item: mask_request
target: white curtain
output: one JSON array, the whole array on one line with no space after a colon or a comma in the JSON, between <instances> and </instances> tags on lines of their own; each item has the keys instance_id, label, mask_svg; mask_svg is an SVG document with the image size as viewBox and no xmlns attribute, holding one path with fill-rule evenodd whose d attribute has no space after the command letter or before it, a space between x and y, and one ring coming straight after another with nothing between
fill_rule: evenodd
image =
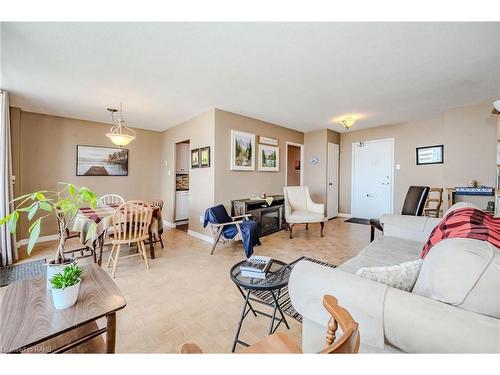
<instances>
[{"instance_id":1,"label":"white curtain","mask_svg":"<svg viewBox=\"0 0 500 375\"><path fill-rule=\"evenodd\" d=\"M9 99L8 94L5 90L0 90L0 97L1 101L0 106L0 217L4 217L11 212L12 206L10 203L13 198L12 163L11 141ZM11 235L6 225L0 227L0 266L10 265L17 260L17 251L15 243L15 236Z\"/></svg>"}]
</instances>

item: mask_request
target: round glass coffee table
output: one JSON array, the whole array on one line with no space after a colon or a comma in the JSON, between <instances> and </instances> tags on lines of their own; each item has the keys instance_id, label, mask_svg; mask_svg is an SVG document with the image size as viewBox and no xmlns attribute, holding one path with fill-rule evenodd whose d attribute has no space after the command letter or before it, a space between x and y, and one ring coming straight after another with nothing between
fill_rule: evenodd
<instances>
[{"instance_id":1,"label":"round glass coffee table","mask_svg":"<svg viewBox=\"0 0 500 375\"><path fill-rule=\"evenodd\" d=\"M232 348L232 352L234 352L237 344L248 346L250 345L239 339L242 323L250 311L256 318L258 314L269 317L271 320L269 330L269 334L273 334L281 323L284 323L289 330L289 327L284 314L279 304L281 290L288 285L289 278L292 268L292 266L278 260L272 259L268 270L265 279L247 277L242 275L240 271L240 267L246 260L241 261L232 266L230 273L231 279L235 284L245 301L236 333ZM250 302L254 302L260 304L273 308L272 314L265 313L254 308ZM251 292L257 292L255 291L264 292L267 297L270 297L270 302L250 296ZM276 317L278 311L281 317Z\"/></svg>"}]
</instances>

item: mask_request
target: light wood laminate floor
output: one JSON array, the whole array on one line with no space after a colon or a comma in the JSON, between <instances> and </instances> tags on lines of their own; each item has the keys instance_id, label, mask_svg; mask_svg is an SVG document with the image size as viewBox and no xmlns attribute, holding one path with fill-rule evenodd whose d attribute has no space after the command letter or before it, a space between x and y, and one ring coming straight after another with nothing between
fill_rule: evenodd
<instances>
[{"instance_id":1,"label":"light wood laminate floor","mask_svg":"<svg viewBox=\"0 0 500 375\"><path fill-rule=\"evenodd\" d=\"M117 338L116 351L123 353L177 353L181 344L187 341L196 341L207 353L229 353L243 304L241 296L229 277L229 268L244 257L241 243L232 243L218 246L214 255L210 256L211 245L175 229L168 229L163 235L165 249L161 250L159 243L156 248L157 259L150 260L150 269L146 270L144 263L137 257L120 260L115 280L126 299L128 305L117 314ZM290 262L304 255L338 265L357 254L368 243L370 226L346 223L342 217L329 221L325 227L325 237L319 237L319 225L311 225L308 231L298 224L294 228L294 237L291 241L286 230L261 238L262 246L256 248L255 253ZM249 315L244 322L240 338L249 343L254 343L267 334L269 319L262 316L255 318ZM38 245L30 259L44 257L51 258L57 242L46 242ZM300 341L300 323L289 317L290 332L296 340ZM104 253L104 268L110 251ZM0 287L0 302L5 289ZM287 330L282 324L278 330Z\"/></svg>"}]
</instances>

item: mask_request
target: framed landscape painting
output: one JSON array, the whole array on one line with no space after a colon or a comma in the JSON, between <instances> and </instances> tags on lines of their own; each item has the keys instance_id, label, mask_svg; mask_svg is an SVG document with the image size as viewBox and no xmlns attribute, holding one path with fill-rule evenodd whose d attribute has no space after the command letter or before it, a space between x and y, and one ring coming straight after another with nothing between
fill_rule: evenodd
<instances>
[{"instance_id":1,"label":"framed landscape painting","mask_svg":"<svg viewBox=\"0 0 500 375\"><path fill-rule=\"evenodd\" d=\"M279 172L279 147L264 145L260 144L259 147L259 165L258 170L262 171Z\"/></svg>"},{"instance_id":2,"label":"framed landscape painting","mask_svg":"<svg viewBox=\"0 0 500 375\"><path fill-rule=\"evenodd\" d=\"M128 149L120 148L103 147L93 146L77 145L76 170L76 176L128 176Z\"/></svg>"},{"instance_id":3,"label":"framed landscape painting","mask_svg":"<svg viewBox=\"0 0 500 375\"><path fill-rule=\"evenodd\" d=\"M208 146L206 147L200 148L200 156L199 154L200 162L200 166L201 168L210 167L210 147Z\"/></svg>"},{"instance_id":4,"label":"framed landscape painting","mask_svg":"<svg viewBox=\"0 0 500 375\"><path fill-rule=\"evenodd\" d=\"M234 130L231 130L231 153L230 157L231 161L230 169L233 170L247 171L251 171L255 170L255 134L248 133Z\"/></svg>"}]
</instances>

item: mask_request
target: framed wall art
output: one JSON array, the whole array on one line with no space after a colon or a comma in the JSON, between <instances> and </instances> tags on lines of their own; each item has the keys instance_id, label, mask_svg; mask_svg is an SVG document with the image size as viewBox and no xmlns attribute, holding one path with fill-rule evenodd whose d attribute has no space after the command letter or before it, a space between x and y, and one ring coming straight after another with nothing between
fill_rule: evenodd
<instances>
[{"instance_id":1,"label":"framed wall art","mask_svg":"<svg viewBox=\"0 0 500 375\"><path fill-rule=\"evenodd\" d=\"M96 146L77 145L76 166L76 176L128 176L128 158L129 156L128 149Z\"/></svg>"},{"instance_id":2,"label":"framed wall art","mask_svg":"<svg viewBox=\"0 0 500 375\"><path fill-rule=\"evenodd\" d=\"M264 171L275 172L279 171L279 147L264 145L259 145L259 160L258 171Z\"/></svg>"},{"instance_id":3,"label":"framed wall art","mask_svg":"<svg viewBox=\"0 0 500 375\"><path fill-rule=\"evenodd\" d=\"M444 164L444 145L437 145L433 146L420 147L416 148L416 164L419 165L440 164Z\"/></svg>"},{"instance_id":4,"label":"framed wall art","mask_svg":"<svg viewBox=\"0 0 500 375\"><path fill-rule=\"evenodd\" d=\"M210 147L208 146L206 147L200 148L199 161L200 159L200 167L203 168L210 167Z\"/></svg>"},{"instance_id":5,"label":"framed wall art","mask_svg":"<svg viewBox=\"0 0 500 375\"><path fill-rule=\"evenodd\" d=\"M231 134L230 169L240 171L251 171L255 170L255 134L248 133L235 130L231 130Z\"/></svg>"},{"instance_id":6,"label":"framed wall art","mask_svg":"<svg viewBox=\"0 0 500 375\"><path fill-rule=\"evenodd\" d=\"M200 154L199 150L201 149L195 149L191 150L191 168L199 168L200 166L200 159L199 154Z\"/></svg>"}]
</instances>

